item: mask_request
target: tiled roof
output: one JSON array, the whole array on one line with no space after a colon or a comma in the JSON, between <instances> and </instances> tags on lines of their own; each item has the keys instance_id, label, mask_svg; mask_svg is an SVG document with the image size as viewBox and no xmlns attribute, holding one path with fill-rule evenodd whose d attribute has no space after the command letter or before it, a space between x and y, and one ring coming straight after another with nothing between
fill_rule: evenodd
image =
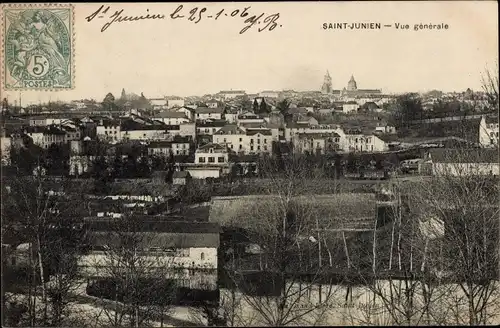
<instances>
[{"instance_id":1,"label":"tiled roof","mask_svg":"<svg viewBox=\"0 0 500 328\"><path fill-rule=\"evenodd\" d=\"M168 248L190 248L205 247L218 248L220 240L220 227L216 224L205 222L164 222L146 222L137 228L134 234L138 230L145 233L140 235L144 238L137 243L142 244L147 248L153 247ZM112 224L94 224L93 230L90 234L90 243L94 246L120 246L119 236L111 230L114 228Z\"/></svg>"},{"instance_id":2,"label":"tiled roof","mask_svg":"<svg viewBox=\"0 0 500 328\"><path fill-rule=\"evenodd\" d=\"M332 133L302 133L298 134L299 138L331 138L331 137L335 138L339 138L340 136L340 135L334 132L330 132Z\"/></svg>"},{"instance_id":3,"label":"tiled roof","mask_svg":"<svg viewBox=\"0 0 500 328\"><path fill-rule=\"evenodd\" d=\"M373 222L376 211L376 203L375 194L340 193L339 194L296 196L293 201L298 211L307 209L311 222L316 222L315 218L319 218L319 227L330 228L341 228L344 226L351 226L362 225L368 221ZM261 213L262 216L256 215L255 209L255 205L259 203L259 209L264 208L275 209L280 199L274 195L251 195L247 196L212 197L209 222L217 222L224 226L232 225L244 228L249 228L245 225L259 224L255 221L266 217L266 213Z\"/></svg>"},{"instance_id":4,"label":"tiled roof","mask_svg":"<svg viewBox=\"0 0 500 328\"><path fill-rule=\"evenodd\" d=\"M220 91L219 94L238 94L245 93L245 91L241 90L222 90L224 91Z\"/></svg>"},{"instance_id":5,"label":"tiled roof","mask_svg":"<svg viewBox=\"0 0 500 328\"><path fill-rule=\"evenodd\" d=\"M499 153L498 149L466 149L438 148L436 149L430 149L429 153L433 162L444 163L499 163Z\"/></svg>"},{"instance_id":6,"label":"tiled roof","mask_svg":"<svg viewBox=\"0 0 500 328\"><path fill-rule=\"evenodd\" d=\"M269 136L273 134L272 133L269 129L251 129L246 131L246 135L251 136L255 135L260 133L260 134Z\"/></svg>"},{"instance_id":7,"label":"tiled roof","mask_svg":"<svg viewBox=\"0 0 500 328\"><path fill-rule=\"evenodd\" d=\"M165 125L148 125L142 124L131 120L122 121L120 126L122 131L143 130L164 130L166 129Z\"/></svg>"},{"instance_id":8,"label":"tiled roof","mask_svg":"<svg viewBox=\"0 0 500 328\"><path fill-rule=\"evenodd\" d=\"M198 107L195 109L195 113L198 114L221 114L225 111L224 110L223 108L216 108L202 107Z\"/></svg>"},{"instance_id":9,"label":"tiled roof","mask_svg":"<svg viewBox=\"0 0 500 328\"><path fill-rule=\"evenodd\" d=\"M213 143L209 143L199 147L197 150L197 152L200 151L204 151L212 148L218 150L222 150L227 151L226 147L223 146L218 144Z\"/></svg>"},{"instance_id":10,"label":"tiled roof","mask_svg":"<svg viewBox=\"0 0 500 328\"><path fill-rule=\"evenodd\" d=\"M158 118L187 118L184 112L174 111L162 111L155 116Z\"/></svg>"},{"instance_id":11,"label":"tiled roof","mask_svg":"<svg viewBox=\"0 0 500 328\"><path fill-rule=\"evenodd\" d=\"M176 135L172 138L172 142L175 143L190 143L191 141L191 136L186 136Z\"/></svg>"},{"instance_id":12,"label":"tiled roof","mask_svg":"<svg viewBox=\"0 0 500 328\"><path fill-rule=\"evenodd\" d=\"M227 125L223 126L220 130L215 133L217 135L224 135L239 134L243 134L245 133L241 128L236 125L230 124L232 125Z\"/></svg>"},{"instance_id":13,"label":"tiled roof","mask_svg":"<svg viewBox=\"0 0 500 328\"><path fill-rule=\"evenodd\" d=\"M224 120L209 120L205 121L199 122L197 124L197 127L222 127L226 125L228 123Z\"/></svg>"},{"instance_id":14,"label":"tiled roof","mask_svg":"<svg viewBox=\"0 0 500 328\"><path fill-rule=\"evenodd\" d=\"M153 141L148 144L148 148L171 148L172 146L172 142L168 141Z\"/></svg>"}]
</instances>

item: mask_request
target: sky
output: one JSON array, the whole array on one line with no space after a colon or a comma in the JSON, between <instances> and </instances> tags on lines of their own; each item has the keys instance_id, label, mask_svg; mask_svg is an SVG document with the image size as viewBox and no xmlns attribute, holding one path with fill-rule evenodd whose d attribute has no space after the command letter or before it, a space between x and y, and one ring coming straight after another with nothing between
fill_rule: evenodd
<instances>
[{"instance_id":1,"label":"sky","mask_svg":"<svg viewBox=\"0 0 500 328\"><path fill-rule=\"evenodd\" d=\"M195 7L208 9L202 14L214 16L224 8L223 14L216 20L205 17L196 24L184 18L172 20L169 15L180 5L171 3L112 3L103 18L95 18L89 22L85 19L102 5L98 3L74 4L74 36L75 86L73 90L57 91L21 91L23 105L40 102L92 98L100 102L109 91L119 98L122 89L152 98L168 95L188 96L215 93L221 90L245 90L250 93L266 90L320 90L326 70L331 74L333 89L343 89L353 74L360 88L376 88L388 93L418 92L436 89L446 91L480 90L481 86L481 75L488 69L496 70L498 61L498 6L496 1L438 1L434 2L347 2L313 3L299 2L277 3L183 3L182 15ZM269 14L279 13L278 26L271 31L256 31L264 23L254 26L244 33L238 34L247 18L224 16L250 6L249 15L264 13L262 20ZM149 14L165 14L165 19L112 23L104 33L100 30L115 10L122 10L122 16L133 16ZM377 30L324 30L323 23L344 23L373 22L394 26ZM414 31L414 24L447 24L449 29ZM3 96L13 102L18 100L20 92L1 89ZM409 25L409 30L397 30L394 23Z\"/></svg>"}]
</instances>

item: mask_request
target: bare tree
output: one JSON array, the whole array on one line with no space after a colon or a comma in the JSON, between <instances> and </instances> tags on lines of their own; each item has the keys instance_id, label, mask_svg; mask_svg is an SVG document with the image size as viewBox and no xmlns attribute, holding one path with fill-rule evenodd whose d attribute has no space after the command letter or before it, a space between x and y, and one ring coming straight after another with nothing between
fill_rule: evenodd
<instances>
[{"instance_id":1,"label":"bare tree","mask_svg":"<svg viewBox=\"0 0 500 328\"><path fill-rule=\"evenodd\" d=\"M321 165L315 162L316 157L294 155L280 159L263 158L259 166L262 177L262 190L266 196L261 198L253 208L247 208L245 213L240 213L234 219L234 224L246 230L250 243L246 245L247 250L239 250L235 266L231 260L225 264L224 269L231 277L238 291L242 293L242 302L248 310L244 313L257 315L255 323L272 326L303 324L317 324L322 322L333 303L333 299L336 289L326 273L331 267L332 259L327 254L329 240L323 231L324 223L319 221L316 204L306 201L318 190L325 189L325 182ZM235 245L231 252L237 252ZM252 282L251 276L257 280ZM264 287L268 292L263 292Z\"/></svg>"},{"instance_id":2,"label":"bare tree","mask_svg":"<svg viewBox=\"0 0 500 328\"><path fill-rule=\"evenodd\" d=\"M491 110L495 110L498 114L500 109L499 104L499 86L498 65L498 61L496 64L496 70L492 72L491 70L486 70L482 78L482 85L483 89L486 94L489 105Z\"/></svg>"},{"instance_id":3,"label":"bare tree","mask_svg":"<svg viewBox=\"0 0 500 328\"><path fill-rule=\"evenodd\" d=\"M80 235L78 233L78 222L81 218L85 201L77 194L70 181L62 180L57 181L40 176L17 177L3 179L4 192L2 211L2 235L14 235L18 243L24 243L28 245L28 267L31 271L27 286L29 315L29 325L61 325L69 317L64 315L64 309L68 303L69 293L76 278L74 272L74 266L79 248ZM64 276L65 283L54 284L48 279L57 280ZM41 303L35 304L41 296ZM40 314L36 309L42 309ZM85 184L79 187L85 188Z\"/></svg>"},{"instance_id":4,"label":"bare tree","mask_svg":"<svg viewBox=\"0 0 500 328\"><path fill-rule=\"evenodd\" d=\"M441 246L445 250L438 267L442 267L447 276L449 283L458 287L457 293L465 298L468 317L464 318L465 323L473 325L488 323L494 313L498 311L498 302L494 296L498 289L497 281L498 248L499 210L498 201L499 197L498 180L498 155L495 150L461 149L455 149L442 152L447 164L436 165L435 174L431 180L424 183L418 184L413 202L414 206L445 228ZM491 174L497 170L496 175Z\"/></svg>"},{"instance_id":5,"label":"bare tree","mask_svg":"<svg viewBox=\"0 0 500 328\"><path fill-rule=\"evenodd\" d=\"M165 316L175 300L176 279L183 274L182 270L175 268L174 261L176 254L164 248L155 235L144 232L141 228L144 223L131 216L125 216L117 219L106 219L111 221L98 221L89 223L90 244L91 249L81 261L80 266L89 270L83 274L92 278L91 288L96 296L113 301L113 306L103 306L104 323L116 326L124 326L137 327L146 325L154 321L159 321L163 327ZM108 228L99 229L101 224Z\"/></svg>"}]
</instances>

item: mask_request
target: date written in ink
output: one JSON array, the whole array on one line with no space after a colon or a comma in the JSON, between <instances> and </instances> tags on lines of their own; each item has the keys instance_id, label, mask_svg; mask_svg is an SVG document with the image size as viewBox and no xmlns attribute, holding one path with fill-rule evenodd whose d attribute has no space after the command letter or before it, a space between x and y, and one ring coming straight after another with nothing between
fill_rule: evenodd
<instances>
[{"instance_id":1,"label":"date written in ink","mask_svg":"<svg viewBox=\"0 0 500 328\"><path fill-rule=\"evenodd\" d=\"M177 20L186 20L197 24L205 20L209 20L220 21L224 19L237 19L241 20L244 26L238 33L243 34L253 27L259 32L268 31L272 31L278 27L282 27L279 13L267 14L262 12L258 14L251 13L251 6L237 9L222 9L210 12L206 7L186 7L182 4L178 6L168 15L161 13L151 13L148 8L144 13L139 15L135 14L131 14L122 9L111 10L110 6L101 5L97 10L85 18L89 22L93 21L95 18L104 19L104 24L102 25L101 32L105 32L109 27L117 23L135 22L145 20L162 20L166 19Z\"/></svg>"},{"instance_id":2,"label":"date written in ink","mask_svg":"<svg viewBox=\"0 0 500 328\"><path fill-rule=\"evenodd\" d=\"M208 13L207 7L193 7L185 10L184 5L179 5L170 16L173 19L186 19L195 23L196 24L205 19L209 19L218 20L226 17L242 19L245 26L240 30L239 35L244 33L254 26L258 26L257 28L258 32L267 31L271 31L278 27L282 27L279 21L280 15L279 13L270 14L260 13L259 15L250 13L251 6L238 9L230 10L222 9L216 12Z\"/></svg>"}]
</instances>

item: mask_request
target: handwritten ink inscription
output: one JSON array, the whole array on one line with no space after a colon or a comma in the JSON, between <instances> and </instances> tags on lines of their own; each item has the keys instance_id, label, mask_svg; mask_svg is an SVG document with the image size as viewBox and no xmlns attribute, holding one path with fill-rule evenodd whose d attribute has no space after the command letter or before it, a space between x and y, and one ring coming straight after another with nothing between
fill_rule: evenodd
<instances>
[{"instance_id":1,"label":"handwritten ink inscription","mask_svg":"<svg viewBox=\"0 0 500 328\"><path fill-rule=\"evenodd\" d=\"M127 15L124 11L124 9L112 10L110 6L103 5L94 12L85 18L89 23L96 18L101 19L105 18L106 22L102 25L101 32L105 32L110 26L116 23L131 22L143 20L165 20L163 19L179 20L183 19L197 24L204 20L222 20L224 16L233 19L239 19L243 21L244 26L238 33L242 34L257 25L257 32L272 31L277 27L282 27L279 21L280 13L269 14L261 13L257 15L250 12L251 6L232 10L222 9L216 12L210 13L206 7L199 7L185 8L184 5L180 5L168 15L158 13L152 14L147 8L145 14L139 15Z\"/></svg>"}]
</instances>

